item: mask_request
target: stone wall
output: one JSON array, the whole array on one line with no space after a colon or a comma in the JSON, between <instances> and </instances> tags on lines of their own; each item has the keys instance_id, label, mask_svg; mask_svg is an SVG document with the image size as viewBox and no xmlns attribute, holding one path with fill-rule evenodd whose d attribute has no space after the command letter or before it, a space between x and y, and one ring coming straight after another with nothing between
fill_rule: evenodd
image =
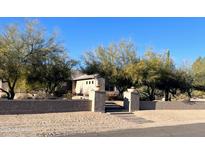
<instances>
[{"instance_id":1,"label":"stone wall","mask_svg":"<svg viewBox=\"0 0 205 154\"><path fill-rule=\"evenodd\" d=\"M140 102L140 110L183 110L200 109L205 109L205 102L183 102L178 101L164 102L159 101L161 102L141 101Z\"/></svg>"},{"instance_id":2,"label":"stone wall","mask_svg":"<svg viewBox=\"0 0 205 154\"><path fill-rule=\"evenodd\" d=\"M66 112L85 111L91 111L91 102L88 100L15 100L11 101L7 100L1 100L0 103L0 114L27 114L42 113L61 112Z\"/></svg>"}]
</instances>

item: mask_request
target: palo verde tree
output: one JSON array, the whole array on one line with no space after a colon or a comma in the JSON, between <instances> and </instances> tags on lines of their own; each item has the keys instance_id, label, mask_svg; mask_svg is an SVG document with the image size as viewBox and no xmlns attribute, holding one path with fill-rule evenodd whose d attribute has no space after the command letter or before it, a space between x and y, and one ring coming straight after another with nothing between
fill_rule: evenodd
<instances>
[{"instance_id":1,"label":"palo verde tree","mask_svg":"<svg viewBox=\"0 0 205 154\"><path fill-rule=\"evenodd\" d=\"M137 61L136 52L135 46L131 42L125 41L121 41L120 43L116 44L112 44L107 47L103 47L101 46L94 50L94 52L89 52L85 53L84 58L84 62L85 64L83 68L82 66L82 71L85 73L89 74L93 73L97 73L99 74L106 79L106 82L108 82L113 85L117 88L119 92L119 96L122 97L123 92L128 88L132 86L132 82L131 78L127 75L126 70L127 65L134 63Z\"/></svg>"},{"instance_id":2,"label":"palo verde tree","mask_svg":"<svg viewBox=\"0 0 205 154\"><path fill-rule=\"evenodd\" d=\"M145 95L151 101L155 99L156 92L158 81L159 83L160 73L159 75L160 66L161 66L163 62L161 57L162 56L154 53L155 52L149 51L145 53L144 57L137 62L129 65L126 70L127 70L127 72L130 76L131 77L133 82L139 87L145 87L145 90L142 91L143 95Z\"/></svg>"},{"instance_id":3,"label":"palo verde tree","mask_svg":"<svg viewBox=\"0 0 205 154\"><path fill-rule=\"evenodd\" d=\"M175 66L172 59L171 59L170 55L170 51L167 51L163 57L162 58L163 63L162 64L160 67L159 74L160 75L158 85L157 83L157 88L163 91L164 93L165 101L171 100L171 93L174 96L176 94L178 86L178 83L176 79L176 71Z\"/></svg>"},{"instance_id":4,"label":"palo verde tree","mask_svg":"<svg viewBox=\"0 0 205 154\"><path fill-rule=\"evenodd\" d=\"M164 62L160 67L159 75L160 75L159 81L156 87L164 92L165 101L171 100L171 96L175 96L177 93L177 91L180 91L182 93L187 93L190 98L191 96L193 79L192 75L187 71L182 69L177 69L175 66L173 61L170 56L170 52L168 51L167 51L163 59L164 59L163 62Z\"/></svg>"},{"instance_id":5,"label":"palo verde tree","mask_svg":"<svg viewBox=\"0 0 205 154\"><path fill-rule=\"evenodd\" d=\"M167 101L171 99L171 95L175 96L178 90L183 93L187 93L189 97L191 97L192 85L192 79L191 75L184 70L180 69L176 69L172 60L170 57L170 55L169 51L164 54L157 54L151 51L147 51L149 52L146 52L143 58L138 62L134 64L129 65L127 68L127 72L135 83L140 87L144 87L142 93L150 100L154 100L156 95L159 90L163 91L166 102Z\"/></svg>"},{"instance_id":6,"label":"palo verde tree","mask_svg":"<svg viewBox=\"0 0 205 154\"><path fill-rule=\"evenodd\" d=\"M198 90L205 91L205 58L200 57L193 63L192 67L192 71L194 78L193 85L194 89Z\"/></svg>"},{"instance_id":7,"label":"palo verde tree","mask_svg":"<svg viewBox=\"0 0 205 154\"><path fill-rule=\"evenodd\" d=\"M193 90L194 89L193 84L194 79L192 74L191 74L190 70L185 70L187 69L178 68L180 69L177 69L175 76L176 78L174 79L178 82L176 86L180 91L182 93L186 93L190 99L192 96L191 94Z\"/></svg>"}]
</instances>

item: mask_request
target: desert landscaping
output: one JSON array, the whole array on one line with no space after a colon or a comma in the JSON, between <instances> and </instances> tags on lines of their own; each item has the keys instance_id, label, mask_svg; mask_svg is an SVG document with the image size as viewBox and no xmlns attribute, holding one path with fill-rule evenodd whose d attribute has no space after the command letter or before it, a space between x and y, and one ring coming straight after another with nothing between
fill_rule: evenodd
<instances>
[{"instance_id":1,"label":"desert landscaping","mask_svg":"<svg viewBox=\"0 0 205 154\"><path fill-rule=\"evenodd\" d=\"M156 111L138 111L133 114L114 114L104 113L82 112L58 113L34 114L10 115L0 115L0 136L82 136L88 133L97 133L111 131L116 131L130 129L150 128L155 127L170 126L174 126L186 124L205 123L205 110L186 110L182 111L174 110L160 110Z\"/></svg>"},{"instance_id":2,"label":"desert landscaping","mask_svg":"<svg viewBox=\"0 0 205 154\"><path fill-rule=\"evenodd\" d=\"M120 39L118 42L108 38L106 45L98 42L104 42L103 37L96 37L87 42L85 38L80 41L81 37L76 40L76 37L69 38L73 28L79 28L74 36L81 36L80 31L84 31L86 26L80 28L79 25L82 25L90 21L85 18L86 22L80 18L55 18L46 19L42 18L36 19L30 18L26 20L20 18L16 20L12 19L13 20L5 22L1 29L0 36L0 136L113 136L149 136L156 135L163 136L177 135L169 132L162 135L160 129L164 127L173 127L178 136L183 135L184 128L179 131L177 131L177 126L198 124L205 123L205 58L202 54L203 50L196 54L197 47L190 47L184 51L194 49L193 54L183 54L176 49L172 48L174 44L178 44L182 40L186 40L186 37L175 42L172 46L166 43L173 43L174 40L163 43L166 38L160 41L160 48L156 48L148 47L138 48L138 42L134 39ZM136 29L143 36L150 36L150 34L144 35L152 26L131 27L135 23L143 23L145 19L129 18L131 24L123 30L128 31L123 34L128 34L132 31L136 38L142 38L137 34ZM127 23L126 18L118 20L114 19L103 19L113 21L104 23L108 23L118 24L112 29L115 30L119 26ZM58 26L63 31L63 36L53 35L56 33L50 28ZM89 38L91 34L101 33L101 30L106 28L101 27L100 31L84 35ZM158 135L148 129L159 128ZM199 126L200 130L198 135L203 135L203 126ZM114 38L110 33L104 33L106 37ZM71 48L68 40L76 42ZM165 21L162 29L170 26ZM77 25L69 27L70 21ZM57 24L46 24L47 20ZM61 38L65 38L65 43L61 43ZM188 62L183 60L188 55L192 57L187 57ZM146 40L152 40L148 38L141 44L146 44ZM115 35L121 33L121 31L116 31ZM187 126L187 128L197 129L192 127ZM143 134L138 134L139 129ZM20 24L13 24L18 21ZM174 27L166 29L169 34L169 29ZM180 43L178 47L183 47ZM185 133L193 136L194 134ZM101 22L92 22L96 24ZM161 36L170 36L171 34ZM195 44L191 42L186 44ZM146 32L143 28L147 28ZM102 19L95 19L101 21Z\"/></svg>"}]
</instances>

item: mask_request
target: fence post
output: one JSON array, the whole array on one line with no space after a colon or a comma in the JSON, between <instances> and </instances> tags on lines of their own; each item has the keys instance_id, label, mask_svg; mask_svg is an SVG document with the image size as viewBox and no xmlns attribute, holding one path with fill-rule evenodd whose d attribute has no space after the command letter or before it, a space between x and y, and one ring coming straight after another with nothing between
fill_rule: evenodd
<instances>
[{"instance_id":1,"label":"fence post","mask_svg":"<svg viewBox=\"0 0 205 154\"><path fill-rule=\"evenodd\" d=\"M137 92L132 88L124 92L124 105L125 109L129 111L129 112L133 112L140 109L140 105L139 96L138 92Z\"/></svg>"},{"instance_id":2,"label":"fence post","mask_svg":"<svg viewBox=\"0 0 205 154\"><path fill-rule=\"evenodd\" d=\"M91 90L89 93L89 101L90 99L92 103L92 107L91 111L94 112L105 112L105 100L106 94L105 96L105 91Z\"/></svg>"}]
</instances>

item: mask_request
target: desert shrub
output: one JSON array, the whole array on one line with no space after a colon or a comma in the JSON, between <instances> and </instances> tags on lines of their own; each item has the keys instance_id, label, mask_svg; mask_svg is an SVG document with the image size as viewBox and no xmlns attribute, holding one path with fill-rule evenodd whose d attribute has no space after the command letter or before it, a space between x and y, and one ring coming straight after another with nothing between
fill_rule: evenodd
<instances>
[{"instance_id":1,"label":"desert shrub","mask_svg":"<svg viewBox=\"0 0 205 154\"><path fill-rule=\"evenodd\" d=\"M195 89L192 93L192 97L203 98L205 98L205 92L196 90Z\"/></svg>"},{"instance_id":2,"label":"desert shrub","mask_svg":"<svg viewBox=\"0 0 205 154\"><path fill-rule=\"evenodd\" d=\"M34 98L37 99L45 99L47 97L46 93L40 91L35 94L33 95L35 95Z\"/></svg>"},{"instance_id":3,"label":"desert shrub","mask_svg":"<svg viewBox=\"0 0 205 154\"><path fill-rule=\"evenodd\" d=\"M7 99L7 95L5 94L3 94L3 96L2 94L0 98L5 99Z\"/></svg>"},{"instance_id":4,"label":"desert shrub","mask_svg":"<svg viewBox=\"0 0 205 154\"><path fill-rule=\"evenodd\" d=\"M64 98L68 99L72 99L73 94L70 92L66 93L68 94L64 94Z\"/></svg>"}]
</instances>

